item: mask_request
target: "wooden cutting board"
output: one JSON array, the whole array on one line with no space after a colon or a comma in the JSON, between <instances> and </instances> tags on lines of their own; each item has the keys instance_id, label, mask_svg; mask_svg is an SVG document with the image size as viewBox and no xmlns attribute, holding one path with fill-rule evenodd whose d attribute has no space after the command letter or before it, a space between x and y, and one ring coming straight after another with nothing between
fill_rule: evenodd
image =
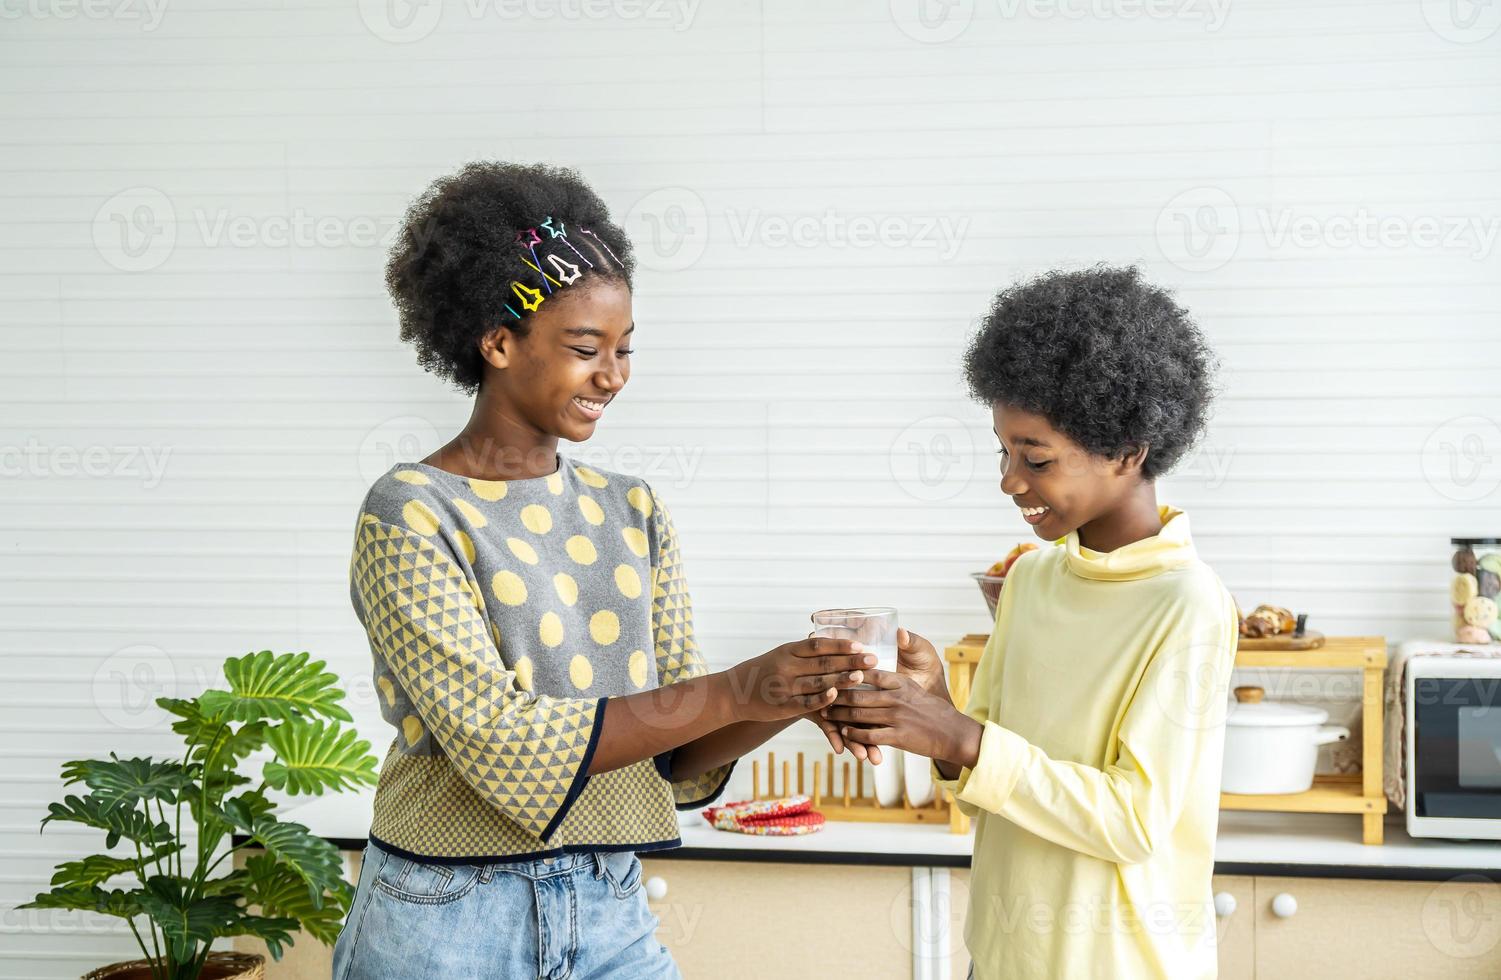
<instances>
[{"instance_id":1,"label":"wooden cutting board","mask_svg":"<svg viewBox=\"0 0 1501 980\"><path fill-rule=\"evenodd\" d=\"M1294 636L1290 634L1283 634L1257 638L1240 637L1238 641L1238 650L1308 650L1323 646L1325 639L1324 635L1318 631L1306 630L1302 636Z\"/></svg>"}]
</instances>

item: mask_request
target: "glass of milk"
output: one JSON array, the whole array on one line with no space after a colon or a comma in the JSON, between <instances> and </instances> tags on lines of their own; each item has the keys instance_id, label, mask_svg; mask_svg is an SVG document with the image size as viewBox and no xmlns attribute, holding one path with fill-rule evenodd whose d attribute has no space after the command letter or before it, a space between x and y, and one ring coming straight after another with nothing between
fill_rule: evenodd
<instances>
[{"instance_id":1,"label":"glass of milk","mask_svg":"<svg viewBox=\"0 0 1501 980\"><path fill-rule=\"evenodd\" d=\"M877 656L876 669L895 673L898 665L897 641L898 621L897 609L890 607L827 608L812 614L813 636L849 639L860 642L866 651ZM883 746L883 764L874 767L875 794L883 806L894 806L901 800L904 752ZM850 689L875 689L873 684L859 684ZM860 727L852 723L850 727Z\"/></svg>"},{"instance_id":2,"label":"glass of milk","mask_svg":"<svg viewBox=\"0 0 1501 980\"><path fill-rule=\"evenodd\" d=\"M820 610L812 615L815 636L854 640L861 643L867 651L877 657L876 669L895 672L898 664L897 645L898 617L897 610L892 607L861 607L857 608L839 608ZM862 684L856 688L874 689L872 684Z\"/></svg>"}]
</instances>

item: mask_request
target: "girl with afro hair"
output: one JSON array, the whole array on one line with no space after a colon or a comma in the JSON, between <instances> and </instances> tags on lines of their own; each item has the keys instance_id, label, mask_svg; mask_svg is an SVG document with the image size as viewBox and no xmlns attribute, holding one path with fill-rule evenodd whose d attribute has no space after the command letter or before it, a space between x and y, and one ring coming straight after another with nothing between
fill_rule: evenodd
<instances>
[{"instance_id":1,"label":"girl with afro hair","mask_svg":"<svg viewBox=\"0 0 1501 980\"><path fill-rule=\"evenodd\" d=\"M679 976L646 901L638 852L679 846L677 811L703 806L721 794L737 759L801 717L811 719L877 660L851 640L809 639L785 644L723 672L709 673L695 641L692 609L674 527L662 498L642 479L583 465L559 453L559 442L589 440L628 385L636 326L632 312L633 248L598 196L573 171L484 161L434 183L407 212L385 274L404 340L415 346L419 365L474 397L470 420L450 441L424 459L399 462L373 483L360 506L350 569L351 601L370 642L381 711L396 733L381 770L358 888L335 950L335 980L433 976L651 978Z\"/></svg>"}]
</instances>

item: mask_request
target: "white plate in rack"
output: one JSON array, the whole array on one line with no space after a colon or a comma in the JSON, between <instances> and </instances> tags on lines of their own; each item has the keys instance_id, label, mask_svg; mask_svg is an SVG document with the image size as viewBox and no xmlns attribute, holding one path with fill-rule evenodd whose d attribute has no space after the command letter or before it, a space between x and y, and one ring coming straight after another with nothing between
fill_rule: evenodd
<instances>
[{"instance_id":1,"label":"white plate in rack","mask_svg":"<svg viewBox=\"0 0 1501 980\"><path fill-rule=\"evenodd\" d=\"M915 807L924 806L932 802L935 789L931 771L931 760L924 756L906 751L900 753L907 797L911 805Z\"/></svg>"},{"instance_id":2,"label":"white plate in rack","mask_svg":"<svg viewBox=\"0 0 1501 980\"><path fill-rule=\"evenodd\" d=\"M880 765L872 767L874 775L874 792L877 799L883 807L891 807L900 806L903 786L903 757L906 753L888 746L881 746L883 757Z\"/></svg>"}]
</instances>

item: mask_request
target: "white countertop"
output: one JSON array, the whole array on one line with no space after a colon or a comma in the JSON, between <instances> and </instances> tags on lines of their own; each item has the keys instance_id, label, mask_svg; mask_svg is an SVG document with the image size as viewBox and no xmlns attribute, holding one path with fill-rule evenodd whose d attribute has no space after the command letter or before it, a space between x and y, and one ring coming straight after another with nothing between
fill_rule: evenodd
<instances>
[{"instance_id":1,"label":"white countertop","mask_svg":"<svg viewBox=\"0 0 1501 980\"><path fill-rule=\"evenodd\" d=\"M1384 845L1361 844L1361 820L1355 815L1221 811L1215 855L1217 865L1299 865L1361 869L1399 868L1462 871L1501 871L1501 841L1456 841L1411 838L1406 834L1401 813L1387 814ZM971 855L972 834L954 835L942 827L830 821L818 833L795 837L759 837L715 830L704 822L699 811L679 812L682 846L701 858L705 849L717 852L727 859L753 859L755 852L768 852L768 860L848 861L867 854L886 864L954 863ZM369 829L374 790L325 797L282 810L280 817L302 823L322 837L364 843ZM1255 874L1254 869L1226 869Z\"/></svg>"}]
</instances>

